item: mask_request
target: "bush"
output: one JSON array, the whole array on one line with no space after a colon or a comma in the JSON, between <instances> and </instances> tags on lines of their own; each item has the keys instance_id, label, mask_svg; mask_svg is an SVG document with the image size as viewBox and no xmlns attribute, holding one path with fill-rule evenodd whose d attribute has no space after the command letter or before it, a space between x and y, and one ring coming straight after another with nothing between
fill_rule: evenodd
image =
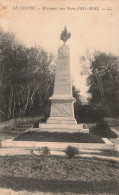
<instances>
[{"instance_id":1,"label":"bush","mask_svg":"<svg viewBox=\"0 0 119 195\"><path fill-rule=\"evenodd\" d=\"M70 157L68 158L72 158L74 156L79 154L79 151L76 147L68 146L65 151L65 153Z\"/></svg>"},{"instance_id":2,"label":"bush","mask_svg":"<svg viewBox=\"0 0 119 195\"><path fill-rule=\"evenodd\" d=\"M42 155L50 155L50 151L48 147L43 147L41 148L42 152Z\"/></svg>"},{"instance_id":3,"label":"bush","mask_svg":"<svg viewBox=\"0 0 119 195\"><path fill-rule=\"evenodd\" d=\"M104 122L96 124L96 126L91 129L90 130L91 133L95 135L97 135L101 137L112 138L117 138L118 136L113 132L111 130L108 124L106 124L108 123L104 121Z\"/></svg>"},{"instance_id":4,"label":"bush","mask_svg":"<svg viewBox=\"0 0 119 195\"><path fill-rule=\"evenodd\" d=\"M78 123L97 123L102 122L104 117L103 114L105 114L100 111L102 110L96 110L90 105L81 105L76 107L74 103L74 105L75 117Z\"/></svg>"},{"instance_id":5,"label":"bush","mask_svg":"<svg viewBox=\"0 0 119 195\"><path fill-rule=\"evenodd\" d=\"M48 147L41 147L43 148L39 148L35 150L31 150L31 154L42 155L50 155L50 151Z\"/></svg>"}]
</instances>

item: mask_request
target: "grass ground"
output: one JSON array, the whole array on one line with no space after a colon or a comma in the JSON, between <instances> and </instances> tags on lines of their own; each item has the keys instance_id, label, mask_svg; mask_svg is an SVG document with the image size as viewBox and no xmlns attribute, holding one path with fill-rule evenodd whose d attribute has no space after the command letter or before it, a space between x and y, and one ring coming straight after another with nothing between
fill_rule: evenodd
<instances>
[{"instance_id":1,"label":"grass ground","mask_svg":"<svg viewBox=\"0 0 119 195\"><path fill-rule=\"evenodd\" d=\"M87 133L62 133L52 132L54 133L50 132L34 132L34 131L32 132L28 131L30 132L26 132L20 135L13 140L16 141L31 141L48 142L67 142L84 143L104 143L104 141L99 137L95 135Z\"/></svg>"},{"instance_id":2,"label":"grass ground","mask_svg":"<svg viewBox=\"0 0 119 195\"><path fill-rule=\"evenodd\" d=\"M2 133L12 135L18 135L22 132L24 132L24 130L30 127L27 127L28 125L33 126L40 121L43 117L44 116L41 116L37 117L27 117L15 118L7 121L1 122L0 123L0 133ZM23 127L26 126L26 127L26 128Z\"/></svg>"},{"instance_id":3,"label":"grass ground","mask_svg":"<svg viewBox=\"0 0 119 195\"><path fill-rule=\"evenodd\" d=\"M4 189L5 188L10 189L10 188L16 191L21 190L26 190L30 193L34 191L43 192L59 193L60 192L70 192L84 194L119 194L119 173L118 171L119 167L119 163L117 162L98 159L87 159L77 157L70 159L66 157L58 157L54 156L50 157L40 156L8 156L4 157L0 156L0 188ZM7 135L3 130L3 134L0 134L0 139L2 140L16 137L12 135ZM110 151L105 151L103 155L109 155ZM117 152L112 154L112 156L118 156ZM10 131L8 123L8 127L7 131ZM92 123L91 126L95 126ZM6 129L4 126L4 130Z\"/></svg>"},{"instance_id":4,"label":"grass ground","mask_svg":"<svg viewBox=\"0 0 119 195\"><path fill-rule=\"evenodd\" d=\"M119 176L118 171L119 167L119 163L111 161L92 159L85 159L77 157L70 159L66 157L47 156L8 156L4 157L0 157L0 188L10 188L14 190L21 190L36 191L34 190L49 192L69 192L94 194L101 193L118 194L118 182Z\"/></svg>"},{"instance_id":5,"label":"grass ground","mask_svg":"<svg viewBox=\"0 0 119 195\"><path fill-rule=\"evenodd\" d=\"M19 130L20 129L15 129L16 125L20 123L28 124L32 122L34 124L37 122L35 121L41 120L42 116L38 117L30 117L18 118L3 122L0 122L0 133L8 134L13 135L17 135L21 133L21 129ZM109 125L109 126L114 128L118 130L119 128L119 119L115 118L105 118L104 121L106 121ZM95 128L96 124L97 123L84 123L84 127L87 128L91 128L89 129Z\"/></svg>"}]
</instances>

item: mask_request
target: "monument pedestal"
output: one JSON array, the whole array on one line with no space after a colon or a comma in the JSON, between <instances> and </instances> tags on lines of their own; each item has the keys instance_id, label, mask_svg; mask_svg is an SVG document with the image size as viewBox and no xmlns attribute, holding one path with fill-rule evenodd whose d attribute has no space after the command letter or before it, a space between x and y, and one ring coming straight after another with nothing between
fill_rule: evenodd
<instances>
[{"instance_id":1,"label":"monument pedestal","mask_svg":"<svg viewBox=\"0 0 119 195\"><path fill-rule=\"evenodd\" d=\"M75 101L75 99L71 94L67 94L65 95L52 95L54 96L50 97L51 103L51 109L50 116L47 121L48 125L49 123L52 124L77 124L77 122L74 117L74 105L73 105Z\"/></svg>"}]
</instances>

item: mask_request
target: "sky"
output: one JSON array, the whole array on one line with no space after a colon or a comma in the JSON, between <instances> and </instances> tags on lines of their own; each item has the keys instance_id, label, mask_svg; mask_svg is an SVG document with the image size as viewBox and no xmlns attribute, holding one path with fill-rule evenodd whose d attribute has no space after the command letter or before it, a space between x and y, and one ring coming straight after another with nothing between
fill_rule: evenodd
<instances>
[{"instance_id":1,"label":"sky","mask_svg":"<svg viewBox=\"0 0 119 195\"><path fill-rule=\"evenodd\" d=\"M49 52L53 53L56 57L58 48L62 45L62 41L60 39L60 35L65 26L71 34L71 38L67 42L70 48L70 56L71 76L74 83L80 90L82 96L87 96L89 95L85 92L89 89L86 85L86 76L82 76L80 73L81 69L80 58L81 56L85 55L87 48L91 54L96 50L108 53L110 52L119 55L119 26L118 28L119 20L119 3L116 1L103 1L105 2L99 1L70 1L62 0L60 1L56 0L50 1L34 0L36 1L30 0L22 1L14 0L8 1L2 0L2 5L7 6L7 10L2 10L2 16L0 16L0 25L5 31L9 30L14 33L19 41L23 42L26 46L30 47L35 45L40 46L45 49ZM33 6L35 10L21 10L20 6ZM98 10L77 10L80 9L91 9L90 6L93 9L100 9ZM57 10L45 10L45 9L53 8ZM65 8L65 10L60 10L60 8ZM18 6L18 11L15 7ZM110 8L112 10L106 10ZM43 6L45 8L43 11Z\"/></svg>"}]
</instances>

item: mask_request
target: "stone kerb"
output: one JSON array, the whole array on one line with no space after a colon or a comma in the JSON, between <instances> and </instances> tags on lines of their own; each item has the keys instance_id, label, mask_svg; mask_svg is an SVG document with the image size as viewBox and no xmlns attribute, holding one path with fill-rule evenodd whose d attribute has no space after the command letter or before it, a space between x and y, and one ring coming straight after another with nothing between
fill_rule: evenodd
<instances>
[{"instance_id":1,"label":"stone kerb","mask_svg":"<svg viewBox=\"0 0 119 195\"><path fill-rule=\"evenodd\" d=\"M43 147L47 147L52 151L64 151L67 147L68 145L77 147L77 149L82 150L80 149L96 150L114 150L114 145L112 143L108 144L104 143L106 144L90 143L79 143L63 142L42 142L26 141L14 141L11 139L3 141L1 143L2 148L30 148L30 149Z\"/></svg>"},{"instance_id":2,"label":"stone kerb","mask_svg":"<svg viewBox=\"0 0 119 195\"><path fill-rule=\"evenodd\" d=\"M114 150L119 152L119 144L114 144Z\"/></svg>"}]
</instances>

